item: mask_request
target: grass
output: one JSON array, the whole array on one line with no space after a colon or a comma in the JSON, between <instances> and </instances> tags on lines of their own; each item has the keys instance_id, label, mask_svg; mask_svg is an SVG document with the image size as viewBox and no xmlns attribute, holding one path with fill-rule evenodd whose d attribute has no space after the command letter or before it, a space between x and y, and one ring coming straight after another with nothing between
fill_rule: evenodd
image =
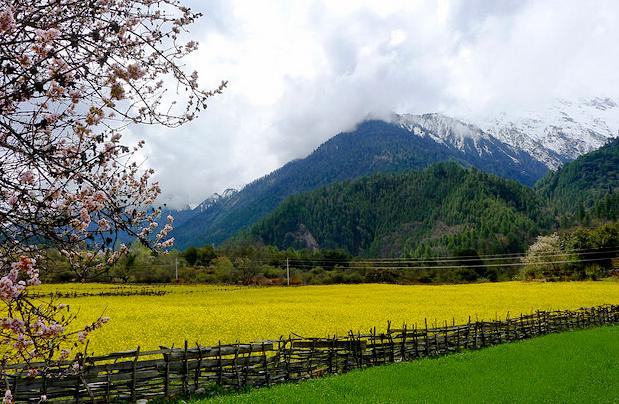
<instances>
[{"instance_id":1,"label":"grass","mask_svg":"<svg viewBox=\"0 0 619 404\"><path fill-rule=\"evenodd\" d=\"M344 335L350 330L364 332L373 327L384 330L389 319L394 325L409 324L423 324L426 317L429 324L443 324L444 320L465 323L469 316L485 319L505 318L507 312L516 315L536 310L569 309L611 303L619 303L619 282L602 281L598 282L512 282L459 285L392 285L378 284L259 288L204 285L155 285L149 288L168 292L163 296L93 296L73 298L59 298L58 302L69 304L72 312L79 310L77 325L88 324L103 313L112 320L102 328L92 333L89 348L96 354L133 349L140 345L142 350L157 349L159 345L181 346L186 338L192 346L197 342L203 345L261 340L274 339L294 333L301 335L323 337L335 334ZM118 285L85 284L44 285L37 288L40 293L62 290L73 292L90 291L94 293L119 290ZM127 288L140 289L139 285Z\"/></svg>"},{"instance_id":2,"label":"grass","mask_svg":"<svg viewBox=\"0 0 619 404\"><path fill-rule=\"evenodd\" d=\"M347 374L299 383L254 390L248 393L223 396L195 403L394 403L619 403L619 326L615 326L550 335L518 343L501 345L482 350L457 354L434 359L427 359L354 371Z\"/></svg>"}]
</instances>

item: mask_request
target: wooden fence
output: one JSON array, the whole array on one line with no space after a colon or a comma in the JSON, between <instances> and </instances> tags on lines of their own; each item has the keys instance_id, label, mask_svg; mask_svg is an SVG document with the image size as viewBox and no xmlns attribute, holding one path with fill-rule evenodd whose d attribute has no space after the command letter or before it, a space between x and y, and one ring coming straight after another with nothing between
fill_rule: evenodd
<instances>
[{"instance_id":1,"label":"wooden fence","mask_svg":"<svg viewBox=\"0 0 619 404\"><path fill-rule=\"evenodd\" d=\"M439 327L421 326L394 328L389 324L387 332L350 333L345 336L326 338L291 337L259 342L230 344L205 347L185 345L181 348L164 348L154 351L129 351L88 358L79 371L59 377L41 370L35 378L28 378L24 370L15 365L9 383L17 402L38 402L43 394L49 401L66 402L101 402L132 401L162 397L185 397L201 393L217 385L225 389L238 389L247 386L258 387L346 372L353 369L440 355L526 339L555 332L619 323L619 305L607 305L570 311L539 312L495 321L475 321L460 325L445 323ZM73 364L64 363L67 368Z\"/></svg>"}]
</instances>

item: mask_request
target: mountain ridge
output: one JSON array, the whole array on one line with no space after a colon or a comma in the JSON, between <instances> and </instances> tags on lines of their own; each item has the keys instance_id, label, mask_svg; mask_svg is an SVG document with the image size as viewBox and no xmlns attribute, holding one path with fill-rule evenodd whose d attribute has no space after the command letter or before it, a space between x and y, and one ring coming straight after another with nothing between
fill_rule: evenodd
<instances>
[{"instance_id":1,"label":"mountain ridge","mask_svg":"<svg viewBox=\"0 0 619 404\"><path fill-rule=\"evenodd\" d=\"M253 239L280 248L311 248L344 249L348 254L372 257L424 257L457 255L462 251L473 251L477 254L494 254L523 252L539 234L581 226L604 223L619 219L619 138L615 138L599 149L584 155L540 180L534 188L451 162L435 163L425 170L400 173L382 173L334 184L312 191L288 197L272 212L238 237ZM312 245L307 245L307 239L312 239Z\"/></svg>"},{"instance_id":2,"label":"mountain ridge","mask_svg":"<svg viewBox=\"0 0 619 404\"><path fill-rule=\"evenodd\" d=\"M288 196L340 181L348 180L380 172L393 172L422 169L436 162L450 160L507 178L514 179L531 186L551 169L555 170L584 152L599 148L612 134L615 127L619 128L619 106L610 98L596 98L584 103L571 103L563 101L550 108L553 115L545 122L541 113L515 113L490 120L486 119L468 120L436 113L420 114L393 114L388 121L371 120L362 122L352 131L339 133L319 146L304 158L292 160L271 173L253 181L238 191L214 195L196 207L191 214L183 214L184 219L174 232L179 249L190 245L219 244L240 230L256 222L274 209ZM562 122L570 124L565 129L557 125ZM576 142L573 148L565 148L572 141ZM542 137L544 133L552 135L549 140ZM533 134L526 133L527 128L534 130ZM603 115L596 116L596 111Z\"/></svg>"}]
</instances>

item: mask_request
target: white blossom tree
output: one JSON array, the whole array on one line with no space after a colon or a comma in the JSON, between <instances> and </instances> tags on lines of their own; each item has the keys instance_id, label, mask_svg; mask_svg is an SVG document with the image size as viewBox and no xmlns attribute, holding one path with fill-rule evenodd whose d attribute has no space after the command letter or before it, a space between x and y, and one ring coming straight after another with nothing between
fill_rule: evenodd
<instances>
[{"instance_id":1,"label":"white blossom tree","mask_svg":"<svg viewBox=\"0 0 619 404\"><path fill-rule=\"evenodd\" d=\"M77 268L96 271L111 263L126 251L126 247L113 249L119 232L129 233L154 250L164 248L174 243L167 235L173 226L171 216L162 227L156 221L160 212L152 207L160 191L157 183L150 181L153 170L142 170L133 157L143 144L129 145L122 143L123 130L129 125L154 124L175 127L193 119L206 105L207 99L222 90L226 83L209 92L198 88L196 72L186 72L180 59L197 48L197 43L181 41L187 26L200 16L174 0L0 0L0 271L0 298L3 302L0 359L3 371L10 362L52 361L73 354L65 347L71 341L83 342L88 333L108 320L103 317L79 331L68 332L72 317L61 304L35 302L28 294L29 286L39 284L39 269L45 269L47 247L57 248ZM4 402L12 402L8 388Z\"/></svg>"},{"instance_id":2,"label":"white blossom tree","mask_svg":"<svg viewBox=\"0 0 619 404\"><path fill-rule=\"evenodd\" d=\"M522 260L524 265L522 272L523 277L526 279L551 280L549 281L563 280L571 276L570 265L572 258L565 250L562 239L557 233L544 236L538 236L534 244L530 246Z\"/></svg>"}]
</instances>

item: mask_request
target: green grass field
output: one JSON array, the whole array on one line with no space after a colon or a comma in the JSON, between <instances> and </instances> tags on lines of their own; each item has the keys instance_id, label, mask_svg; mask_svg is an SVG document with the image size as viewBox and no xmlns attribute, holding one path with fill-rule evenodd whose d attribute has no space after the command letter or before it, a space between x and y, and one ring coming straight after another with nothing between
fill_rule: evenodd
<instances>
[{"instance_id":1,"label":"green grass field","mask_svg":"<svg viewBox=\"0 0 619 404\"><path fill-rule=\"evenodd\" d=\"M201 402L244 403L407 403L415 402L432 403L619 403L619 326L615 326L546 336L518 343L502 345L478 351L462 353L435 359L428 359L355 371L344 375L256 390L244 394L228 395Z\"/></svg>"}]
</instances>

